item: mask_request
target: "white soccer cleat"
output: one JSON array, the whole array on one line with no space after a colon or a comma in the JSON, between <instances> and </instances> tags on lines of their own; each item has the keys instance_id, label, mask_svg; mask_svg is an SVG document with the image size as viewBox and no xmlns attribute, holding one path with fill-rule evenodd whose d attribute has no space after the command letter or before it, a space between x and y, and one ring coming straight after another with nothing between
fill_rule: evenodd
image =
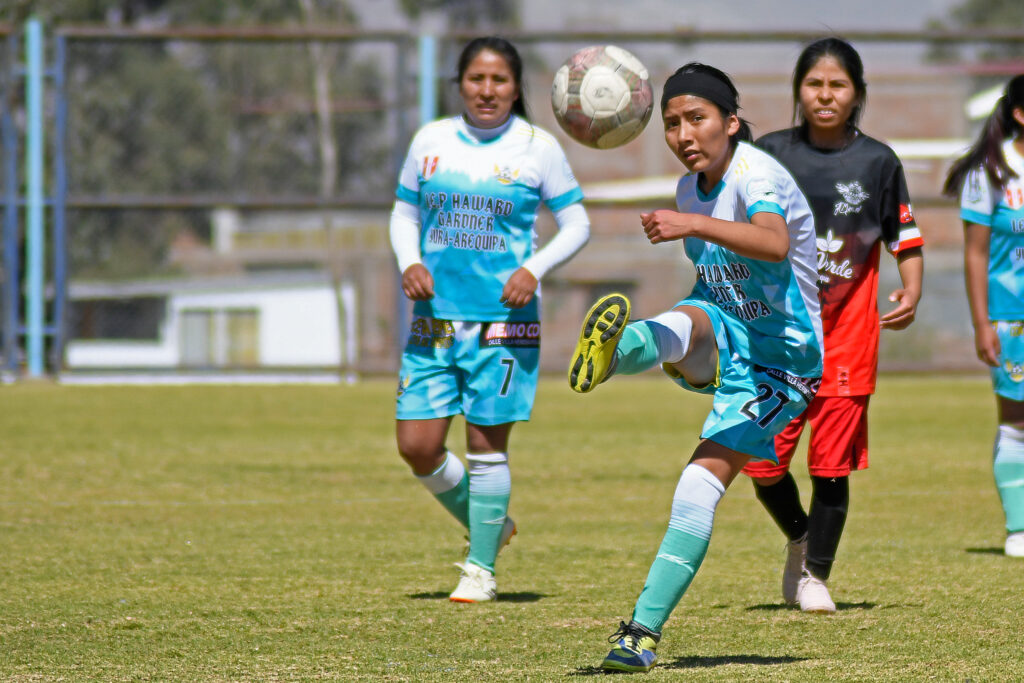
<instances>
[{"instance_id":1,"label":"white soccer cleat","mask_svg":"<svg viewBox=\"0 0 1024 683\"><path fill-rule=\"evenodd\" d=\"M805 571L798 584L797 593L800 608L803 612L827 614L836 612L836 607L824 582Z\"/></svg>"},{"instance_id":2,"label":"white soccer cleat","mask_svg":"<svg viewBox=\"0 0 1024 683\"><path fill-rule=\"evenodd\" d=\"M496 582L493 575L490 571L467 562L465 564L455 563L463 573L456 588L450 595L450 602L472 603L492 601L496 599Z\"/></svg>"},{"instance_id":3,"label":"white soccer cleat","mask_svg":"<svg viewBox=\"0 0 1024 683\"><path fill-rule=\"evenodd\" d=\"M1024 557L1024 532L1016 532L1008 535L1005 542L1004 550L1006 557Z\"/></svg>"},{"instance_id":4,"label":"white soccer cleat","mask_svg":"<svg viewBox=\"0 0 1024 683\"><path fill-rule=\"evenodd\" d=\"M807 532L798 539L788 542L786 546L786 561L784 567L782 582L782 592L785 603L791 605L797 604L798 600L797 596L799 583L803 573L807 546Z\"/></svg>"}]
</instances>

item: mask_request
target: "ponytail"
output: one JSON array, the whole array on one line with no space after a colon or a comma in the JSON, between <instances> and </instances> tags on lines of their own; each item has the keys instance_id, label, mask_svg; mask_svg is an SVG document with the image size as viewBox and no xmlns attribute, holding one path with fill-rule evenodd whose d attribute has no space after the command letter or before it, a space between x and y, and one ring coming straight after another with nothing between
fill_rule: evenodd
<instances>
[{"instance_id":1,"label":"ponytail","mask_svg":"<svg viewBox=\"0 0 1024 683\"><path fill-rule=\"evenodd\" d=\"M1009 166L1002 152L1002 144L1009 136L1024 134L1024 129L1013 117L1013 109L1024 108L1024 74L1017 76L1010 81L986 122L978 138L965 154L953 163L943 187L943 194L954 197L958 195L967 174L979 166L983 167L991 183L1003 188L1009 179L1018 176Z\"/></svg>"}]
</instances>

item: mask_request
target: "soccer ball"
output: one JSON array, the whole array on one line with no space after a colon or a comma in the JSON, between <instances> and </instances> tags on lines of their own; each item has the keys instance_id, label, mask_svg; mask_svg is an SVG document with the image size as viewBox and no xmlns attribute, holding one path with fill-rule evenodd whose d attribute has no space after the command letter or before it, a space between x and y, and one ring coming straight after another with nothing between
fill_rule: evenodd
<instances>
[{"instance_id":1,"label":"soccer ball","mask_svg":"<svg viewBox=\"0 0 1024 683\"><path fill-rule=\"evenodd\" d=\"M566 133L582 144L599 149L607 149L623 145L638 136L650 119L653 107L653 95L647 68L630 52L612 45L586 47L573 54L556 73L552 88L552 106L558 123Z\"/></svg>"}]
</instances>

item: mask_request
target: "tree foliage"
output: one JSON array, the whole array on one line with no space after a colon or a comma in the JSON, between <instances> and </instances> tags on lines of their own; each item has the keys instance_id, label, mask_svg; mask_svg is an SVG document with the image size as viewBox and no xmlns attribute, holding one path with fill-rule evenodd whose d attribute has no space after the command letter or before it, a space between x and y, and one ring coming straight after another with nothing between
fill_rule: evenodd
<instances>
[{"instance_id":1,"label":"tree foliage","mask_svg":"<svg viewBox=\"0 0 1024 683\"><path fill-rule=\"evenodd\" d=\"M92 197L188 197L216 195L244 198L387 195L393 178L389 132L381 120L388 87L380 72L380 51L366 55L348 43L322 41L318 51L301 41L87 40L68 38L67 62L69 189L72 195ZM49 36L63 26L88 24L144 29L201 26L351 27L356 19L343 0L218 0L122 0L116 3L93 0L20 0L0 7L0 19L16 27L30 15L43 19ZM75 211L70 243L73 273L105 269L151 273L163 267L170 243L182 228L203 236L208 232L207 218L199 211ZM328 62L316 89L314 53Z\"/></svg>"},{"instance_id":2,"label":"tree foliage","mask_svg":"<svg viewBox=\"0 0 1024 683\"><path fill-rule=\"evenodd\" d=\"M939 29L963 29L1024 30L1024 3L1019 0L965 0L960 4L951 9L947 18L931 21L931 27ZM977 57L988 62L1024 56L1024 43L994 43L978 50ZM932 50L932 58L938 61L953 61L962 59L962 51L958 48L947 45L939 45Z\"/></svg>"}]
</instances>

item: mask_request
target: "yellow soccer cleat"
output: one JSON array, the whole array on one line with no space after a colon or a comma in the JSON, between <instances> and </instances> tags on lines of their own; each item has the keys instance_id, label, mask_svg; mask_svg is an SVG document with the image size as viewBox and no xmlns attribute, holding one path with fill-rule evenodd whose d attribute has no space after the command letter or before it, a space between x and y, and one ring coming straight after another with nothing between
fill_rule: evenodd
<instances>
[{"instance_id":1,"label":"yellow soccer cleat","mask_svg":"<svg viewBox=\"0 0 1024 683\"><path fill-rule=\"evenodd\" d=\"M617 346L622 333L629 321L630 309L630 302L623 294L613 293L604 296L592 306L584 321L578 343L570 363L569 382L573 390L580 393L589 392L611 374Z\"/></svg>"}]
</instances>

